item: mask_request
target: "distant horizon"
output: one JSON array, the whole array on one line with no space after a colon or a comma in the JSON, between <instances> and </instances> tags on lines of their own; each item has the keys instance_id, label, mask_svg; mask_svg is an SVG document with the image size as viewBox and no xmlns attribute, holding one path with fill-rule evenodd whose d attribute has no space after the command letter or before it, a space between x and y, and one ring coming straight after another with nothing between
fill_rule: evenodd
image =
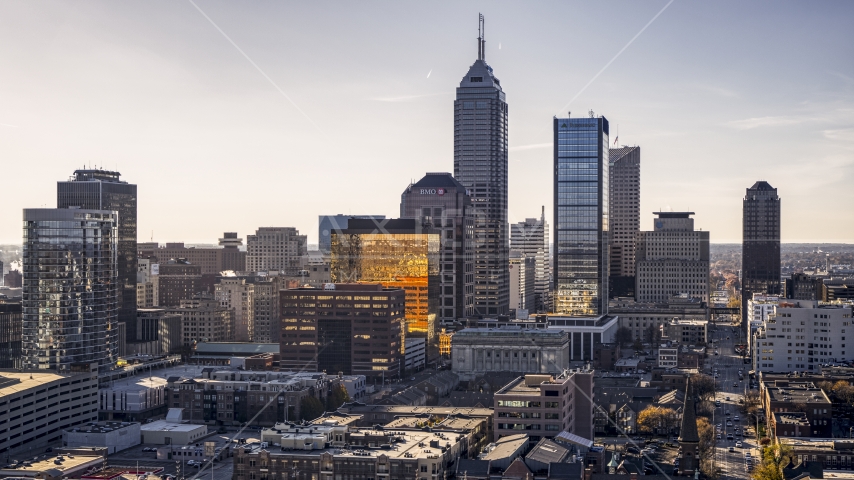
<instances>
[{"instance_id":1,"label":"distant horizon","mask_svg":"<svg viewBox=\"0 0 854 480\"><path fill-rule=\"evenodd\" d=\"M0 143L5 201L0 213L0 238L15 244L21 239L21 209L56 206L56 184L84 165L121 172L123 180L138 186L138 237L207 239L231 230L245 235L264 225L294 226L315 243L319 213L398 215L401 191L428 172L454 172L454 92L477 56L478 13L485 15L485 58L501 83L508 105L508 223L544 215L553 224L553 117L605 116L610 122L609 144L641 147L641 230L652 227L652 210L693 211L697 229L707 230L718 243L738 243L745 190L761 179L777 189L781 200L781 237L791 243L854 243L854 192L854 65L854 36L854 1L764 3L755 1L690 2L613 0L608 2L463 3L443 1L426 3L348 2L335 3L111 2L92 0L88 2L0 2L0 54L4 67L0 73Z\"/></svg>"}]
</instances>

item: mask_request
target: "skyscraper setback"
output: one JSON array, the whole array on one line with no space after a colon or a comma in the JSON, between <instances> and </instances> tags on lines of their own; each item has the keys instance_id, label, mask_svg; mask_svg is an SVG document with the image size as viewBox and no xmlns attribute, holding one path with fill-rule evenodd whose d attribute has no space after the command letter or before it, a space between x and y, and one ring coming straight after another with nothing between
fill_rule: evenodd
<instances>
[{"instance_id":1,"label":"skyscraper setback","mask_svg":"<svg viewBox=\"0 0 854 480\"><path fill-rule=\"evenodd\" d=\"M95 169L77 169L69 180L57 182L57 208L78 207L82 209L101 210L109 210L118 212L117 262L119 296L118 301L118 321L126 324L127 340L131 341L135 340L136 330L137 238L137 186L121 180L119 172Z\"/></svg>"},{"instance_id":2,"label":"skyscraper setback","mask_svg":"<svg viewBox=\"0 0 854 480\"><path fill-rule=\"evenodd\" d=\"M596 316L606 314L608 309L609 231L609 151L608 146L609 124L605 117L594 118L592 112L589 118L554 118L554 213L555 217L554 306L555 313L577 316Z\"/></svg>"},{"instance_id":3,"label":"skyscraper setback","mask_svg":"<svg viewBox=\"0 0 854 480\"><path fill-rule=\"evenodd\" d=\"M507 314L509 306L509 246L507 217L508 195L508 165L507 142L508 107L503 90L491 67L485 62L485 42L483 34L483 18L481 15L478 42L478 57L457 88L454 106L454 177L468 189L471 198L474 221L473 237L474 247L474 314L485 315Z\"/></svg>"},{"instance_id":4,"label":"skyscraper setback","mask_svg":"<svg viewBox=\"0 0 854 480\"><path fill-rule=\"evenodd\" d=\"M742 325L746 326L747 303L755 293L777 295L781 293L780 220L780 199L775 188L765 181L757 181L753 186L747 189L743 202L742 286Z\"/></svg>"}]
</instances>

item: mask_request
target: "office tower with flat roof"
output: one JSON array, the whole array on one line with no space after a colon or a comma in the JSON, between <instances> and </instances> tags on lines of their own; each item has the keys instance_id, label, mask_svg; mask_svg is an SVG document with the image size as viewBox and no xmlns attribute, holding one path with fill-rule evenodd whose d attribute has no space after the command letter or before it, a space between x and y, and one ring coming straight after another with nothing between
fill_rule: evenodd
<instances>
[{"instance_id":1,"label":"office tower with flat roof","mask_svg":"<svg viewBox=\"0 0 854 480\"><path fill-rule=\"evenodd\" d=\"M339 214L335 215L320 215L318 218L318 231L319 237L318 249L327 255L331 250L331 237L333 233L340 232L348 227L348 220L352 218L374 220L378 222L385 219L385 215L352 215Z\"/></svg>"},{"instance_id":2,"label":"office tower with flat roof","mask_svg":"<svg viewBox=\"0 0 854 480\"><path fill-rule=\"evenodd\" d=\"M403 364L402 359L403 327L406 292L400 288L385 288L379 284L328 284L322 288L306 287L280 291L281 304L280 363L282 369L313 372L324 371L329 375L364 375L371 380L383 378L399 378Z\"/></svg>"},{"instance_id":3,"label":"office tower with flat roof","mask_svg":"<svg viewBox=\"0 0 854 480\"><path fill-rule=\"evenodd\" d=\"M612 148L609 151L609 180L610 260L610 298L634 296L635 278L635 253L637 237L640 230L640 146Z\"/></svg>"},{"instance_id":4,"label":"office tower with flat roof","mask_svg":"<svg viewBox=\"0 0 854 480\"><path fill-rule=\"evenodd\" d=\"M636 272L636 301L644 303L667 303L676 295L684 295L705 303L709 303L709 289L710 235L709 231L694 231L693 212L653 212L658 216L654 221L654 231L641 231L638 238Z\"/></svg>"},{"instance_id":5,"label":"office tower with flat roof","mask_svg":"<svg viewBox=\"0 0 854 480\"><path fill-rule=\"evenodd\" d=\"M525 307L532 313L549 311L549 291L551 271L549 253L549 226L545 219L544 206L540 218L528 218L523 221L511 225L510 245L512 250L520 253L524 256L534 258L535 262L535 302ZM513 301L510 306L513 307Z\"/></svg>"},{"instance_id":6,"label":"office tower with flat roof","mask_svg":"<svg viewBox=\"0 0 854 480\"><path fill-rule=\"evenodd\" d=\"M23 360L22 369L50 369L67 373L76 364L97 363L100 372L111 370L116 365L118 350L118 291L122 284L117 272L118 215L115 211L70 208L66 209L23 209L23 330L22 334Z\"/></svg>"},{"instance_id":7,"label":"office tower with flat roof","mask_svg":"<svg viewBox=\"0 0 854 480\"><path fill-rule=\"evenodd\" d=\"M120 172L95 169L77 169L68 181L57 181L57 208L78 207L82 209L118 211L117 265L119 284L119 304L118 321L127 324L127 340L134 341L136 314L137 243L137 185L120 180Z\"/></svg>"},{"instance_id":8,"label":"office tower with flat roof","mask_svg":"<svg viewBox=\"0 0 854 480\"><path fill-rule=\"evenodd\" d=\"M428 359L438 358L438 300L440 239L438 234L414 219L387 219L380 229L373 220L350 219L348 229L332 234L330 274L332 283L378 283L387 288L402 288L406 294L405 322L402 334L404 340L399 347L404 348L406 337L427 338Z\"/></svg>"},{"instance_id":9,"label":"office tower with flat roof","mask_svg":"<svg viewBox=\"0 0 854 480\"><path fill-rule=\"evenodd\" d=\"M428 173L421 180L408 186L401 196L400 214L402 218L416 219L423 225L430 225L434 231L440 235L439 317L441 322L452 322L457 319L472 316L474 312L474 269L473 256L471 204L466 188L449 173Z\"/></svg>"},{"instance_id":10,"label":"office tower with flat roof","mask_svg":"<svg viewBox=\"0 0 854 480\"><path fill-rule=\"evenodd\" d=\"M742 326L746 325L747 309L747 301L756 293L774 295L781 295L781 260L780 250L781 214L780 199L775 188L765 181L757 181L753 186L747 189L743 202L742 286Z\"/></svg>"},{"instance_id":11,"label":"office tower with flat roof","mask_svg":"<svg viewBox=\"0 0 854 480\"><path fill-rule=\"evenodd\" d=\"M473 209L474 227L473 231L474 249L474 309L476 315L502 315L509 311L509 246L507 213L508 205L508 105L500 83L485 59L485 41L483 37L483 20L481 16L478 43L478 58L471 66L457 89L454 104L454 177L469 190Z\"/></svg>"},{"instance_id":12,"label":"office tower with flat roof","mask_svg":"<svg viewBox=\"0 0 854 480\"><path fill-rule=\"evenodd\" d=\"M554 118L554 226L555 230L554 279L554 313L576 316L598 316L608 312L609 249L609 151L608 146L609 124L605 117L594 117L592 111L589 118Z\"/></svg>"},{"instance_id":13,"label":"office tower with flat roof","mask_svg":"<svg viewBox=\"0 0 854 480\"><path fill-rule=\"evenodd\" d=\"M159 264L158 287L158 306L165 307L172 307L180 305L183 300L191 299L197 294L203 291L202 282L202 268L198 266L180 258Z\"/></svg>"},{"instance_id":14,"label":"office tower with flat roof","mask_svg":"<svg viewBox=\"0 0 854 480\"><path fill-rule=\"evenodd\" d=\"M247 252L246 263L248 272L265 272L274 271L281 272L287 275L298 275L301 269L302 258L307 252L307 239L305 235L300 235L297 229L290 227L260 227L255 234L247 236Z\"/></svg>"}]
</instances>

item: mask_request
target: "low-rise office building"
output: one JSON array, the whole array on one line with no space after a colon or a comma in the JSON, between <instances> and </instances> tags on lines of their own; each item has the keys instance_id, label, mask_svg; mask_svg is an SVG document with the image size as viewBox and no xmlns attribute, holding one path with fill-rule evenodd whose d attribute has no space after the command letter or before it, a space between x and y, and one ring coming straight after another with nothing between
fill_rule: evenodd
<instances>
[{"instance_id":1,"label":"low-rise office building","mask_svg":"<svg viewBox=\"0 0 854 480\"><path fill-rule=\"evenodd\" d=\"M104 420L131 422L141 422L150 418L166 414L166 380L158 375L132 377L112 382L103 386L98 392L99 402L99 419Z\"/></svg>"},{"instance_id":2,"label":"low-rise office building","mask_svg":"<svg viewBox=\"0 0 854 480\"><path fill-rule=\"evenodd\" d=\"M765 412L767 425L773 425L775 413L794 413L801 412L805 414L809 427L808 436L822 438L832 437L832 404L825 393L810 382L791 382L783 380L778 380L772 385L765 384L761 392L761 399Z\"/></svg>"},{"instance_id":3,"label":"low-rise office building","mask_svg":"<svg viewBox=\"0 0 854 480\"><path fill-rule=\"evenodd\" d=\"M651 342L656 340L657 333L665 324L679 320L709 320L710 314L707 304L696 298L684 294L669 297L666 302L637 302L632 298L620 298L612 299L609 304L609 314L619 316L619 326L627 328L632 332L633 338L645 342Z\"/></svg>"},{"instance_id":4,"label":"low-rise office building","mask_svg":"<svg viewBox=\"0 0 854 480\"><path fill-rule=\"evenodd\" d=\"M171 411L166 420L159 420L149 423L143 424L140 430L141 438L141 442L145 444L172 445L187 445L198 442L208 434L207 426L194 424L180 423L180 411L176 415Z\"/></svg>"},{"instance_id":5,"label":"low-rise office building","mask_svg":"<svg viewBox=\"0 0 854 480\"><path fill-rule=\"evenodd\" d=\"M493 408L479 408L432 406L420 406L416 407L401 405L369 405L359 402L352 402L343 404L338 410L338 414L360 417L354 422L355 426L368 427L387 424L399 418L410 417L430 418L428 417L441 418L482 419L486 421L486 438L493 439L493 422L494 412Z\"/></svg>"},{"instance_id":6,"label":"low-rise office building","mask_svg":"<svg viewBox=\"0 0 854 480\"><path fill-rule=\"evenodd\" d=\"M658 356L658 366L664 368L676 368L678 365L678 347L674 346L665 346L663 345L659 347Z\"/></svg>"},{"instance_id":7,"label":"low-rise office building","mask_svg":"<svg viewBox=\"0 0 854 480\"><path fill-rule=\"evenodd\" d=\"M374 478L408 479L413 478L446 478L449 474L449 469L461 456L462 445L457 436L443 432L433 432L417 430L397 431L366 429L353 430L347 427L343 433L333 427L322 433L310 430L319 426L310 426L298 432L289 433L281 437L281 441L291 445L302 445L300 449L280 450L269 450L258 444L240 446L235 451L233 480L248 480L260 478L284 478L296 471L306 478ZM350 445L348 449L341 448L346 444Z\"/></svg>"},{"instance_id":8,"label":"low-rise office building","mask_svg":"<svg viewBox=\"0 0 854 480\"><path fill-rule=\"evenodd\" d=\"M21 450L44 447L61 439L63 430L98 420L98 364L91 364L72 364L68 374L59 374L44 370L32 371L0 371L0 454L9 455Z\"/></svg>"},{"instance_id":9,"label":"low-rise office building","mask_svg":"<svg viewBox=\"0 0 854 480\"><path fill-rule=\"evenodd\" d=\"M522 329L517 327L487 328L466 328L455 333L452 339L451 351L452 361L452 371L459 376L461 380L471 380L490 372L511 372L539 374L558 373L568 366L570 346L568 334L560 330L544 329Z\"/></svg>"},{"instance_id":10,"label":"low-rise office building","mask_svg":"<svg viewBox=\"0 0 854 480\"><path fill-rule=\"evenodd\" d=\"M544 375L527 375L519 377L498 391L494 396L495 408L495 438L524 432L528 434L530 442L535 444L542 438L552 438L561 432L568 432L587 439L593 439L593 370L565 371L556 376Z\"/></svg>"},{"instance_id":11,"label":"low-rise office building","mask_svg":"<svg viewBox=\"0 0 854 480\"><path fill-rule=\"evenodd\" d=\"M593 352L596 345L603 343L613 343L615 334L619 326L619 317L611 315L604 315L592 318L586 317L573 317L562 315L538 315L537 319L544 319L548 325L548 330L566 332L569 338L569 361L579 362L592 361L594 356ZM569 364L565 364L560 368L566 368Z\"/></svg>"},{"instance_id":12,"label":"low-rise office building","mask_svg":"<svg viewBox=\"0 0 854 480\"><path fill-rule=\"evenodd\" d=\"M674 319L664 325L664 336L667 340L688 346L691 345L705 345L708 340L708 321L704 320L692 320Z\"/></svg>"},{"instance_id":13,"label":"low-rise office building","mask_svg":"<svg viewBox=\"0 0 854 480\"><path fill-rule=\"evenodd\" d=\"M842 438L816 438L778 437L777 439L780 444L791 449L792 454L800 462L812 461L821 463L824 469L847 470L854 468L854 440Z\"/></svg>"},{"instance_id":14,"label":"low-rise office building","mask_svg":"<svg viewBox=\"0 0 854 480\"><path fill-rule=\"evenodd\" d=\"M63 432L63 446L68 448L91 447L102 447L106 449L109 455L140 444L141 436L140 423L132 422L107 422L91 422Z\"/></svg>"}]
</instances>

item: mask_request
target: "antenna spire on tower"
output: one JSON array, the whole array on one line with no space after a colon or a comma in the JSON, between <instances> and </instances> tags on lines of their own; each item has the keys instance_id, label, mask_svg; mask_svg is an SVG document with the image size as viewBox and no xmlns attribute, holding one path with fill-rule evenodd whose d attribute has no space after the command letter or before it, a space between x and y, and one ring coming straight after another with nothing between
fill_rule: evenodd
<instances>
[{"instance_id":1,"label":"antenna spire on tower","mask_svg":"<svg viewBox=\"0 0 854 480\"><path fill-rule=\"evenodd\" d=\"M479 13L479 23L478 28L479 32L478 41L478 60L485 60L485 25L484 16Z\"/></svg>"}]
</instances>

